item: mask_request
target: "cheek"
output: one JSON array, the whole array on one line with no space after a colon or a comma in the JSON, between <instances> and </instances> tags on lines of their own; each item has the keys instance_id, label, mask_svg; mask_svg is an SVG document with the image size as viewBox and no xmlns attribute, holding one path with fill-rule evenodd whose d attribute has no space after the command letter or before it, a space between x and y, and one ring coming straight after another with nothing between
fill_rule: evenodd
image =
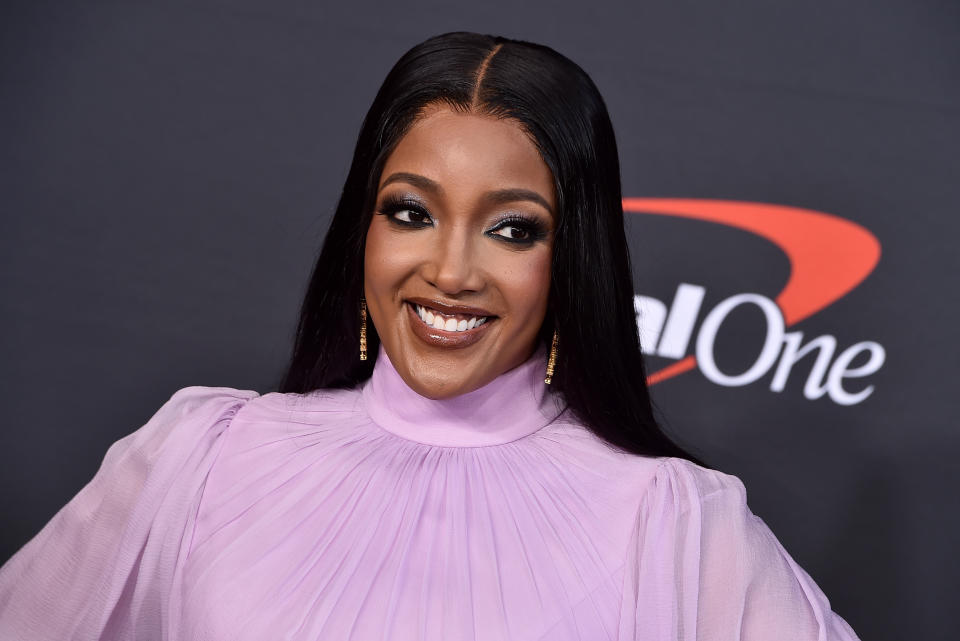
<instances>
[{"instance_id":1,"label":"cheek","mask_svg":"<svg viewBox=\"0 0 960 641\"><path fill-rule=\"evenodd\" d=\"M364 279L367 298L388 298L410 272L415 263L416 257L415 253L410 251L409 243L404 243L398 235L385 228L385 223L376 216L369 227L366 240L364 262Z\"/></svg>"},{"instance_id":2,"label":"cheek","mask_svg":"<svg viewBox=\"0 0 960 641\"><path fill-rule=\"evenodd\" d=\"M538 328L546 310L550 285L551 252L549 248L538 248L525 254L518 255L510 260L501 260L503 270L498 270L501 289L507 300L511 312L520 323L532 323Z\"/></svg>"}]
</instances>

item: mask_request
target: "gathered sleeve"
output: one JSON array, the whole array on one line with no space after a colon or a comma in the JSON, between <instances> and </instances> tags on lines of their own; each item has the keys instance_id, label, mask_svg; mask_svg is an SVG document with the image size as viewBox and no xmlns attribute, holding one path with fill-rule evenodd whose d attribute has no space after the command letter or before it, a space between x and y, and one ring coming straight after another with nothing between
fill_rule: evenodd
<instances>
[{"instance_id":1,"label":"gathered sleeve","mask_svg":"<svg viewBox=\"0 0 960 641\"><path fill-rule=\"evenodd\" d=\"M110 445L96 474L49 522L0 569L0 638L26 641L82 639L87 640L165 639L172 608L179 607L174 586L190 543L197 508L205 480L222 442L221 437L236 412L259 393L231 388L191 386L177 391L142 427Z\"/></svg>"},{"instance_id":2,"label":"gathered sleeve","mask_svg":"<svg viewBox=\"0 0 960 641\"><path fill-rule=\"evenodd\" d=\"M831 610L829 601L812 579L789 555L766 524L747 507L745 487L737 477L700 467L682 458L663 458L638 510L627 558L619 640L705 641L860 641L848 624Z\"/></svg>"}]
</instances>

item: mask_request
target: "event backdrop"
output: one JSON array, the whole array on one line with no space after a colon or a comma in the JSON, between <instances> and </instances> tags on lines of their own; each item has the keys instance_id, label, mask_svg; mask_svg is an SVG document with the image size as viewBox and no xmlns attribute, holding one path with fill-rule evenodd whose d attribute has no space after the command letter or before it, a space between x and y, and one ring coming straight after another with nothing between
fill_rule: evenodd
<instances>
[{"instance_id":1,"label":"event backdrop","mask_svg":"<svg viewBox=\"0 0 960 641\"><path fill-rule=\"evenodd\" d=\"M110 443L137 428L177 389L194 384L273 391L288 355L300 298L344 179L362 118L387 70L405 50L425 37L453 29L487 32L545 43L573 58L591 74L607 101L617 133L639 314L655 401L667 429L715 466L744 480L750 505L824 590L834 607L865 640L934 639L953 635L958 594L956 314L960 125L960 13L957 3L879 1L832 3L639 1L618 6L594 2L362 3L252 1L8 3L0 31L0 143L3 423L0 439L0 558L7 559L92 477Z\"/></svg>"}]
</instances>

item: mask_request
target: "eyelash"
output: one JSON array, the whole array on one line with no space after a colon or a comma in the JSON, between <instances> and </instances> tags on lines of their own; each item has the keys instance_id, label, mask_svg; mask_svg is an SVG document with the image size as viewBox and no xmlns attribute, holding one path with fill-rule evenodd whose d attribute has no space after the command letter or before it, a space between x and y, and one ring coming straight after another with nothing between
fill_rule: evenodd
<instances>
[{"instance_id":1,"label":"eyelash","mask_svg":"<svg viewBox=\"0 0 960 641\"><path fill-rule=\"evenodd\" d=\"M527 234L527 238L523 239L515 239L506 237L499 234L493 234L505 241L514 244L531 245L544 239L547 237L547 231L542 224L538 220L517 214L513 214L500 220L488 233L492 233L509 227L513 227Z\"/></svg>"},{"instance_id":2,"label":"eyelash","mask_svg":"<svg viewBox=\"0 0 960 641\"><path fill-rule=\"evenodd\" d=\"M401 211L408 210L430 219L430 216L422 206L415 201L401 198L389 197L384 200L380 210L376 213L386 216L389 221L400 226L411 228L420 228L430 226L428 223L422 222L402 221L396 218L396 214Z\"/></svg>"},{"instance_id":3,"label":"eyelash","mask_svg":"<svg viewBox=\"0 0 960 641\"><path fill-rule=\"evenodd\" d=\"M547 230L538 219L518 214L512 214L500 220L486 233L508 243L518 245L531 245L547 237ZM403 198L387 197L377 213L386 216L391 223L409 229L419 229L431 226L430 222L418 221L404 221L396 218L397 213L406 210L426 218L432 218L419 202ZM527 234L527 238L521 239L516 239L494 233L509 227L513 227Z\"/></svg>"}]
</instances>

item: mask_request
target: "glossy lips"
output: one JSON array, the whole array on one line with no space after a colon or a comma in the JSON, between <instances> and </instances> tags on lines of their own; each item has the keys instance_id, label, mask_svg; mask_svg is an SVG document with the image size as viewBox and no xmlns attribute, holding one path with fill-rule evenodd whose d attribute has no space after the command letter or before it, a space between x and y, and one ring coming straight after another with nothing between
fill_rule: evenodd
<instances>
[{"instance_id":1,"label":"glossy lips","mask_svg":"<svg viewBox=\"0 0 960 641\"><path fill-rule=\"evenodd\" d=\"M411 328L414 334L429 345L453 349L466 347L473 344L483 336L487 329L497 317L477 315L472 313L448 313L418 302L406 301Z\"/></svg>"}]
</instances>

